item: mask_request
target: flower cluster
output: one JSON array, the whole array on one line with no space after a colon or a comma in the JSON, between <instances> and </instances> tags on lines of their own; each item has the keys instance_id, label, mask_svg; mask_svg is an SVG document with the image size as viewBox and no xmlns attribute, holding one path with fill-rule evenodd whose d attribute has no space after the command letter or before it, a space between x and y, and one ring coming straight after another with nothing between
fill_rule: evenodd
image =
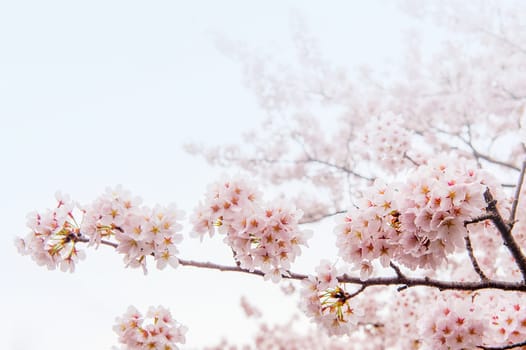
<instances>
[{"instance_id":1,"label":"flower cluster","mask_svg":"<svg viewBox=\"0 0 526 350\"><path fill-rule=\"evenodd\" d=\"M447 162L433 161L428 164L418 167L415 172L409 175L405 183L388 185L378 182L366 193L360 207L349 211L341 224L336 227L337 243L340 255L347 261L366 268L366 274L371 272L369 261L379 258L383 266L387 266L392 258L411 268L435 268L445 261L447 255L464 246L464 239L467 233L464 222L482 214L486 205L483 194L488 185L480 172L460 167L446 166Z\"/></svg>"},{"instance_id":2,"label":"flower cluster","mask_svg":"<svg viewBox=\"0 0 526 350\"><path fill-rule=\"evenodd\" d=\"M359 318L363 316L363 312L352 303L351 296L339 283L337 279L338 270L326 260L323 260L316 269L317 275L309 277L302 281L303 287L301 291L302 301L301 306L307 316L311 317L313 321L322 326L331 335L339 335L348 334L357 323Z\"/></svg>"},{"instance_id":3,"label":"flower cluster","mask_svg":"<svg viewBox=\"0 0 526 350\"><path fill-rule=\"evenodd\" d=\"M519 293L509 294L505 296L494 293L492 293L482 301L489 311L489 315L486 317L490 320L488 333L492 338L492 343L506 345L523 342L526 337L526 311L525 296Z\"/></svg>"},{"instance_id":4,"label":"flower cluster","mask_svg":"<svg viewBox=\"0 0 526 350\"><path fill-rule=\"evenodd\" d=\"M211 237L216 231L226 236L225 241L234 252L236 261L244 268L251 270L259 269L265 273L265 279L271 279L277 283L286 274L294 260L301 252L300 245L306 246L306 241L311 232L299 230L298 223L302 216L302 211L291 206L278 203L266 204L261 202L258 192L242 180L220 182L210 187L206 195L206 200L199 205L191 219L194 225L193 232L201 238L208 233Z\"/></svg>"},{"instance_id":5,"label":"flower cluster","mask_svg":"<svg viewBox=\"0 0 526 350\"><path fill-rule=\"evenodd\" d=\"M179 349L177 344L185 344L185 336L187 329L176 321L172 316L170 311L160 306L156 308L150 307L146 315L151 322L144 325L145 320L140 312L135 307L130 306L125 314L121 317L116 319L116 323L113 329L118 334L120 343L124 345L123 350L175 350Z\"/></svg>"},{"instance_id":6,"label":"flower cluster","mask_svg":"<svg viewBox=\"0 0 526 350\"><path fill-rule=\"evenodd\" d=\"M388 170L395 170L399 168L403 165L405 153L410 149L410 132L404 126L404 118L400 115L396 115L390 111L379 115L375 118L371 118L365 126L363 133L364 136L359 139L361 145L365 144L369 146L364 148L366 158L372 160L377 164Z\"/></svg>"},{"instance_id":7,"label":"flower cluster","mask_svg":"<svg viewBox=\"0 0 526 350\"><path fill-rule=\"evenodd\" d=\"M152 208L140 206L141 200L119 186L113 189L108 188L104 194L88 206L80 207L66 196L56 195L58 203L56 208L41 213L35 212L28 215L28 226L31 231L24 239L18 238L16 243L21 254L30 255L40 265L45 265L50 269L55 269L58 265L64 271L73 271L77 261L85 256L84 252L77 248L78 242L88 242L98 247L102 243L115 246L117 251L123 254L127 266L142 267L146 274L146 257L152 255L161 270L168 264L174 267L178 267L177 250L176 244L182 240L182 235L178 233L183 227L179 222L184 214L173 205L166 207L156 206ZM81 211L82 220L75 220L76 211Z\"/></svg>"},{"instance_id":8,"label":"flower cluster","mask_svg":"<svg viewBox=\"0 0 526 350\"><path fill-rule=\"evenodd\" d=\"M421 322L421 338L424 343L424 349L440 349L449 350L472 349L483 343L483 336L487 328L472 304L454 296L446 300L440 299Z\"/></svg>"},{"instance_id":9,"label":"flower cluster","mask_svg":"<svg viewBox=\"0 0 526 350\"><path fill-rule=\"evenodd\" d=\"M130 192L119 186L113 189L108 188L105 193L90 205L84 208L85 216L81 228L82 233L88 237L91 244L100 244L101 240L107 238L113 238L118 242L117 251L123 254L126 266L137 267L142 267L146 274L146 257L152 255L156 261L158 269L162 269L168 264L174 267L178 267L178 260L176 256L178 252L176 244L182 242L182 235L178 233L183 227L178 221L183 218L184 213L176 208L174 204L164 207L158 205L152 208L140 205L142 200L138 197L133 197Z\"/></svg>"},{"instance_id":10,"label":"flower cluster","mask_svg":"<svg viewBox=\"0 0 526 350\"><path fill-rule=\"evenodd\" d=\"M25 238L16 238L16 244L19 252L24 255L30 255L33 260L39 265L43 265L51 270L55 269L59 266L62 271L67 271L74 272L76 262L85 257L85 253L76 246L77 239L80 235L80 230L74 218L72 213L76 205L68 196L64 196L57 192L55 196L57 201L56 207L42 212L33 212L27 215L27 225L30 231Z\"/></svg>"}]
</instances>

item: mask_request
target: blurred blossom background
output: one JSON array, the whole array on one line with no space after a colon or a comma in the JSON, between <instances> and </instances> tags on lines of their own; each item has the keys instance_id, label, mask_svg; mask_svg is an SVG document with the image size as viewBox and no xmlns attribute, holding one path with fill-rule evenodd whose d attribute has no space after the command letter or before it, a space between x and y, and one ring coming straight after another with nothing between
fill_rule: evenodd
<instances>
[{"instance_id":1,"label":"blurred blossom background","mask_svg":"<svg viewBox=\"0 0 526 350\"><path fill-rule=\"evenodd\" d=\"M254 276L183 267L158 271L152 263L146 276L138 269L125 269L121 257L107 247L86 248L87 258L79 263L74 274L46 270L15 251L14 237L26 235L26 213L54 206L54 192L59 190L81 203L92 201L108 187L121 184L149 205L175 203L189 215L205 193L206 186L224 174L237 175L236 171L212 168L201 159L185 153L183 145L192 142L210 146L241 141L244 131L258 127L265 114L243 82L242 64L225 54L224 39L258 50L291 65L296 54L291 37L299 20L319 42L324 58L352 71L367 63L380 71L401 59L407 41L417 33L428 53L440 43L441 32L429 23L406 15L390 1L347 2L287 1L248 2L244 1L89 1L20 1L0 2L0 182L2 230L0 252L2 274L0 306L0 340L3 349L22 350L107 349L118 342L112 324L132 304L144 313L149 305L163 305L171 310L174 317L188 327L186 350L217 344L223 337L239 343L247 342L257 329L257 322L247 322L239 301L243 295L262 312L266 323L285 323L298 310L296 298L284 295L278 286ZM309 245L316 248L305 251L292 270L310 274L320 259L335 256L332 219L312 227L316 233ZM202 243L189 237L190 225L186 223L180 257L234 265L230 250L217 238ZM277 195L271 190L261 188L267 200Z\"/></svg>"}]
</instances>

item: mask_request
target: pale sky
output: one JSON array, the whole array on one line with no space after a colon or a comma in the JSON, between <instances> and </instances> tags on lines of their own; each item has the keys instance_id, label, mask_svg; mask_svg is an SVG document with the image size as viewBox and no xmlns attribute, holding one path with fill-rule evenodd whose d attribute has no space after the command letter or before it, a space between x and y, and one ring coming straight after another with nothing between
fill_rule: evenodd
<instances>
[{"instance_id":1,"label":"pale sky","mask_svg":"<svg viewBox=\"0 0 526 350\"><path fill-rule=\"evenodd\" d=\"M82 203L93 201L106 187L121 184L149 204L174 202L189 215L209 184L222 172L183 152L182 143L193 141L215 145L238 139L243 131L256 127L263 114L255 99L242 83L241 65L220 53L214 43L214 36L219 35L259 48L291 50L290 23L292 13L300 13L321 44L326 57L350 69L358 63L369 62L373 64L399 57L407 19L388 2L248 1L21 1L0 2L0 187L3 230L0 247L2 274L0 306L0 348L18 350L76 349L80 350L107 349L116 344L117 338L111 328L116 317L124 313L131 303L145 313L148 306L161 304L170 308L174 317L189 328L185 350L215 344L223 337L243 341L256 331L258 323L247 323L239 306L240 294L259 305L269 323L286 321L297 308L295 299L283 296L276 286L257 277L184 268L158 272L151 263L150 275L144 276L140 270L125 269L120 257L106 247L86 250L87 259L79 263L74 274L46 270L16 252L13 242L15 235L26 235L25 217L28 212L53 206L55 190L60 190ZM181 249L181 257L232 264L229 251L220 240L199 242L188 237L189 226L185 223L186 242ZM303 272L325 253L319 248L294 269ZM322 233L332 232L330 224ZM327 241L317 236L322 245Z\"/></svg>"}]
</instances>

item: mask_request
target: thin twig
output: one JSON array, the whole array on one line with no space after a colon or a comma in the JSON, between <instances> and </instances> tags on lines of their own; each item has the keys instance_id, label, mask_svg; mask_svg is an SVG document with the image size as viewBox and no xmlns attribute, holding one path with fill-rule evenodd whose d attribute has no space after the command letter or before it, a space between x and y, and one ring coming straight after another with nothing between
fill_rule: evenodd
<instances>
[{"instance_id":1,"label":"thin twig","mask_svg":"<svg viewBox=\"0 0 526 350\"><path fill-rule=\"evenodd\" d=\"M501 184L502 187L511 188L516 187L516 184Z\"/></svg>"},{"instance_id":2,"label":"thin twig","mask_svg":"<svg viewBox=\"0 0 526 350\"><path fill-rule=\"evenodd\" d=\"M344 210L340 210L338 211L337 211L329 213L319 216L312 218L307 218L300 220L299 224L306 224L318 222L326 218L345 213L347 212Z\"/></svg>"},{"instance_id":3,"label":"thin twig","mask_svg":"<svg viewBox=\"0 0 526 350\"><path fill-rule=\"evenodd\" d=\"M404 158L411 162L412 164L416 166L420 166L421 164L416 161L411 157L406 153L408 152L404 152L403 157Z\"/></svg>"},{"instance_id":4,"label":"thin twig","mask_svg":"<svg viewBox=\"0 0 526 350\"><path fill-rule=\"evenodd\" d=\"M479 276L482 282L483 281L487 281L489 280L487 276L485 275L477 261L476 256L475 258L469 234L465 235L465 240L466 248L474 270Z\"/></svg>"},{"instance_id":5,"label":"thin twig","mask_svg":"<svg viewBox=\"0 0 526 350\"><path fill-rule=\"evenodd\" d=\"M467 227L467 225L482 222L487 220L491 220L493 216L492 214L486 214L482 215L472 219L464 221L464 226Z\"/></svg>"},{"instance_id":6,"label":"thin twig","mask_svg":"<svg viewBox=\"0 0 526 350\"><path fill-rule=\"evenodd\" d=\"M401 278L406 278L406 277L401 271L399 267L391 261L390 263L390 267L394 270L397 276Z\"/></svg>"},{"instance_id":7,"label":"thin twig","mask_svg":"<svg viewBox=\"0 0 526 350\"><path fill-rule=\"evenodd\" d=\"M522 164L522 165L519 178L517 184L510 213L509 222L512 228L513 226L515 221L517 208L522 187L524 180L525 173L526 169L526 159L525 159Z\"/></svg>"},{"instance_id":8,"label":"thin twig","mask_svg":"<svg viewBox=\"0 0 526 350\"><path fill-rule=\"evenodd\" d=\"M118 244L110 241L105 240L101 240L100 243L100 244L109 246L115 248L119 247L118 246ZM91 240L81 235L79 237L75 238L75 240L76 242L89 243L90 241Z\"/></svg>"},{"instance_id":9,"label":"thin twig","mask_svg":"<svg viewBox=\"0 0 526 350\"><path fill-rule=\"evenodd\" d=\"M365 289L365 288L362 284L358 290L350 294L349 295L349 299L354 297L358 295L364 291Z\"/></svg>"},{"instance_id":10,"label":"thin twig","mask_svg":"<svg viewBox=\"0 0 526 350\"><path fill-rule=\"evenodd\" d=\"M374 181L374 178L368 177L357 173L349 168L345 166L341 166L330 162L319 159L308 157L306 161L309 162L321 164L326 166L331 167L346 173L354 175L356 177L366 180L370 181Z\"/></svg>"},{"instance_id":11,"label":"thin twig","mask_svg":"<svg viewBox=\"0 0 526 350\"><path fill-rule=\"evenodd\" d=\"M513 164L509 163L499 160L493 158L488 155L482 153L477 150L471 142L471 141L459 136L459 139L463 141L471 150L471 153L472 151L474 157L478 159L482 159L488 162L495 164L512 169L517 171L521 171L518 167Z\"/></svg>"}]
</instances>

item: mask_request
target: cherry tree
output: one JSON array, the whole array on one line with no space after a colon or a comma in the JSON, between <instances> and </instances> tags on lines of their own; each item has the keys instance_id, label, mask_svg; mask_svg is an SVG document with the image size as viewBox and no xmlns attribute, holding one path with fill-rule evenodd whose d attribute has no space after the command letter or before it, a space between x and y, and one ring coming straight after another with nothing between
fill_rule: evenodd
<instances>
[{"instance_id":1,"label":"cherry tree","mask_svg":"<svg viewBox=\"0 0 526 350\"><path fill-rule=\"evenodd\" d=\"M246 133L245 144L206 148L196 144L186 146L189 152L202 156L212 164L241 170L243 175L220 179L209 186L193 211L186 215L175 205L149 207L123 187L111 187L89 204L80 204L58 192L54 208L28 214L29 233L16 241L19 251L47 268L73 272L88 249L107 245L123 256L124 266L147 272L153 263L157 269L193 267L261 276L270 283L282 284L299 298L299 308L319 328L309 336L292 330L292 324L262 327L254 342L257 349L294 348L347 348L350 343L361 349L508 349L526 347L526 225L523 181L526 167L526 78L524 4L483 1L465 3L405 2L400 6L413 15L431 20L456 36L448 36L441 49L427 56L416 37L408 42L405 59L387 75L367 66L351 74L325 60L316 42L299 18L292 33L298 61L287 67L264 54L225 39L218 39L219 47L242 64L245 81L269 117L257 130ZM178 349L185 339L185 323L160 305L143 313L131 306L113 327L124 349ZM296 271L294 262L309 246L310 236L319 234L311 223L333 222L337 256L322 256L315 271ZM199 258L185 260L177 245L184 239L199 238L203 244L219 236L232 252L232 265L222 265ZM284 193L277 199L269 199L265 192L272 186ZM259 313L244 301L243 306L249 316ZM235 347L223 341L217 348Z\"/></svg>"}]
</instances>

